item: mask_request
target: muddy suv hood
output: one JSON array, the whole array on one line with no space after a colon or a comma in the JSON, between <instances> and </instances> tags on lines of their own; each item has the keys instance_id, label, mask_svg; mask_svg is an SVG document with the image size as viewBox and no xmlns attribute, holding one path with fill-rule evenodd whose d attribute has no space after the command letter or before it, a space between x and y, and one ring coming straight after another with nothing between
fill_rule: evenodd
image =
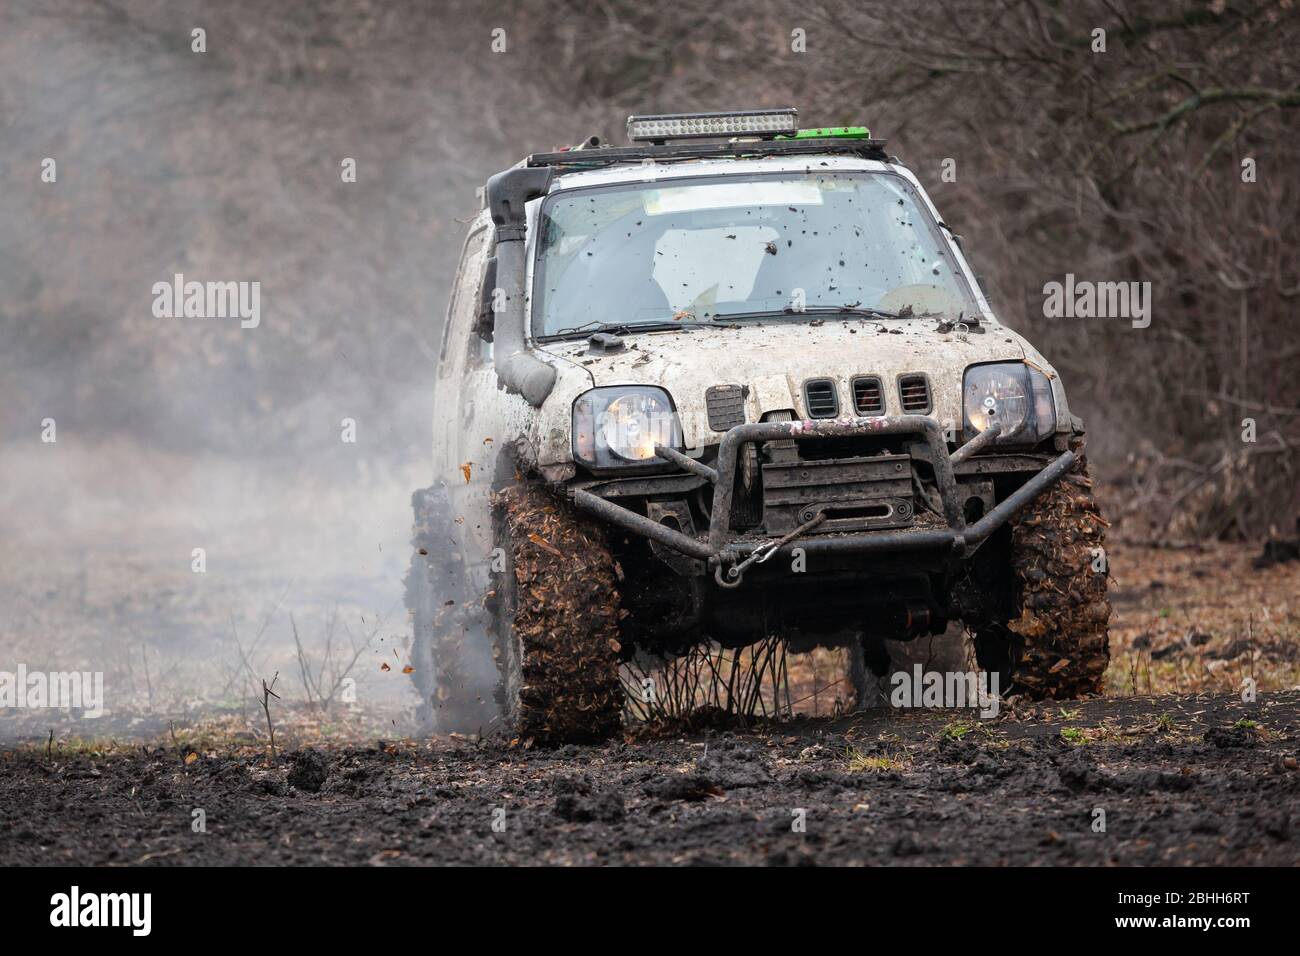
<instances>
[{"instance_id":1,"label":"muddy suv hood","mask_svg":"<svg viewBox=\"0 0 1300 956\"><path fill-rule=\"evenodd\" d=\"M542 347L547 353L579 365L589 373L594 386L629 384L658 385L668 390L677 406L688 448L713 443L718 433L709 427L704 396L710 386L732 384L746 387L746 420L756 421L769 412L792 408L798 417L809 417L803 393L804 382L817 377L834 381L842 415L854 415L850 382L857 376L877 376L883 385L887 414L903 414L898 381L901 376L923 374L929 379L932 417L961 423L962 374L969 365L1000 360L1020 361L1027 355L1022 338L1003 326L988 324L982 333L940 332L936 318L876 321L827 317L823 320L757 323L623 335L623 350L609 354L594 354L586 341L550 343Z\"/></svg>"}]
</instances>

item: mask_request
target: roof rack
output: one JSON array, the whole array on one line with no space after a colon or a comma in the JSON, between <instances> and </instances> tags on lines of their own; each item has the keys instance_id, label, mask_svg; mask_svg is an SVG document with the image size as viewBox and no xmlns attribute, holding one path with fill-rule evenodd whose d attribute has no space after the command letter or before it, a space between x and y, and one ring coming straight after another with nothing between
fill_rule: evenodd
<instances>
[{"instance_id":1,"label":"roof rack","mask_svg":"<svg viewBox=\"0 0 1300 956\"><path fill-rule=\"evenodd\" d=\"M529 167L545 166L583 168L598 168L620 163L645 161L670 162L717 158L735 158L769 156L790 156L827 154L850 155L872 160L889 161L884 151L885 140L876 139L820 138L793 138L782 140L743 140L719 143L677 143L623 147L600 147L530 154L524 162Z\"/></svg>"}]
</instances>

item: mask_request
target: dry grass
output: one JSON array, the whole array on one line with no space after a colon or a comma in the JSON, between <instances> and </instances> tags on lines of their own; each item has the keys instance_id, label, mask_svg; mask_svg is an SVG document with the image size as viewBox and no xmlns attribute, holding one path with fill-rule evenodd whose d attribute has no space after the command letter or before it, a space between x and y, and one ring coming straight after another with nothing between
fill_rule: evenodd
<instances>
[{"instance_id":1,"label":"dry grass","mask_svg":"<svg viewBox=\"0 0 1300 956\"><path fill-rule=\"evenodd\" d=\"M1186 693L1239 692L1246 678L1253 678L1259 691L1289 689L1300 685L1300 563L1294 562L1258 569L1251 566L1260 549L1258 545L1215 543L1184 549L1155 548L1118 544L1110 552L1112 576L1111 664L1106 676L1108 696Z\"/></svg>"},{"instance_id":2,"label":"dry grass","mask_svg":"<svg viewBox=\"0 0 1300 956\"><path fill-rule=\"evenodd\" d=\"M904 772L911 768L912 760L907 754L866 754L855 748L850 748L846 751L844 760L846 769L851 772L860 773L871 773Z\"/></svg>"},{"instance_id":3,"label":"dry grass","mask_svg":"<svg viewBox=\"0 0 1300 956\"><path fill-rule=\"evenodd\" d=\"M1245 678L1253 677L1260 693L1300 687L1300 561L1256 569L1252 565L1261 545L1213 542L1180 550L1114 542L1107 547L1112 579L1110 594L1113 610L1110 631L1111 662L1106 675L1106 696L1240 692ZM788 674L798 698L811 694L814 686L821 688L806 713L833 713L837 696L852 700L847 680L847 652L836 650L789 657ZM1065 704L1060 715L1067 720L1077 712Z\"/></svg>"},{"instance_id":4,"label":"dry grass","mask_svg":"<svg viewBox=\"0 0 1300 956\"><path fill-rule=\"evenodd\" d=\"M747 718L806 716L836 716L851 711L855 697L849 677L849 650L820 648L807 653L789 654L779 640L768 640L736 651L713 645L698 647L679 658L628 663L621 674L628 701L627 717L635 721L678 720L693 712L710 711L734 713ZM647 694L645 681L650 681L653 692Z\"/></svg>"}]
</instances>

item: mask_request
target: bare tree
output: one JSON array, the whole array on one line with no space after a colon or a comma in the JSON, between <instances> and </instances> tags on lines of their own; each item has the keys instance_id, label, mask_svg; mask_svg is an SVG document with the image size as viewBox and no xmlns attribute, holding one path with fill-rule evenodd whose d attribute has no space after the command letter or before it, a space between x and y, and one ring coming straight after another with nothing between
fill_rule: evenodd
<instances>
[{"instance_id":1,"label":"bare tree","mask_svg":"<svg viewBox=\"0 0 1300 956\"><path fill-rule=\"evenodd\" d=\"M268 728L270 753L270 760L274 761L276 757L275 737L273 724L270 711L269 700L273 697L278 700L280 699L273 689L278 678L278 672L276 672L269 686L265 680L261 678L261 695L260 702L264 712Z\"/></svg>"},{"instance_id":2,"label":"bare tree","mask_svg":"<svg viewBox=\"0 0 1300 956\"><path fill-rule=\"evenodd\" d=\"M336 644L335 637L338 621L338 611L336 607L328 613L324 628L324 645L318 666L313 670L296 625L293 614L289 615L301 680L308 703L314 705L323 713L327 713L361 656L371 645L379 630L379 624L364 639L354 639L349 631L344 627L349 639L349 646L345 649Z\"/></svg>"}]
</instances>

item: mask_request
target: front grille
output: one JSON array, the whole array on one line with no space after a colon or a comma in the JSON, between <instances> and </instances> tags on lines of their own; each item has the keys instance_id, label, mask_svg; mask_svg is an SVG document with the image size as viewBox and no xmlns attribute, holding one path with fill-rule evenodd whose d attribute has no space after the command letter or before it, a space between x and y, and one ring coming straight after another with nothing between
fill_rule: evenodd
<instances>
[{"instance_id":1,"label":"front grille","mask_svg":"<svg viewBox=\"0 0 1300 956\"><path fill-rule=\"evenodd\" d=\"M910 527L914 524L912 467L910 455L877 453L869 456L836 459L777 461L762 465L763 499L763 526L765 533L785 535L823 511L827 517L816 533Z\"/></svg>"},{"instance_id":2,"label":"front grille","mask_svg":"<svg viewBox=\"0 0 1300 956\"><path fill-rule=\"evenodd\" d=\"M724 432L745 422L744 391L740 385L716 385L706 389L706 410L710 428L715 431Z\"/></svg>"},{"instance_id":3,"label":"front grille","mask_svg":"<svg viewBox=\"0 0 1300 956\"><path fill-rule=\"evenodd\" d=\"M834 383L829 379L813 379L805 383L804 389L807 411L809 418L835 418L839 412L839 402Z\"/></svg>"},{"instance_id":4,"label":"front grille","mask_svg":"<svg viewBox=\"0 0 1300 956\"><path fill-rule=\"evenodd\" d=\"M884 410L884 402L883 389L880 379L875 377L859 377L852 380L852 392L855 410L859 416L873 416L882 414Z\"/></svg>"},{"instance_id":5,"label":"front grille","mask_svg":"<svg viewBox=\"0 0 1300 956\"><path fill-rule=\"evenodd\" d=\"M928 413L931 409L931 398L927 379L922 375L908 375L899 378L899 386L901 405L904 412L919 414Z\"/></svg>"}]
</instances>

